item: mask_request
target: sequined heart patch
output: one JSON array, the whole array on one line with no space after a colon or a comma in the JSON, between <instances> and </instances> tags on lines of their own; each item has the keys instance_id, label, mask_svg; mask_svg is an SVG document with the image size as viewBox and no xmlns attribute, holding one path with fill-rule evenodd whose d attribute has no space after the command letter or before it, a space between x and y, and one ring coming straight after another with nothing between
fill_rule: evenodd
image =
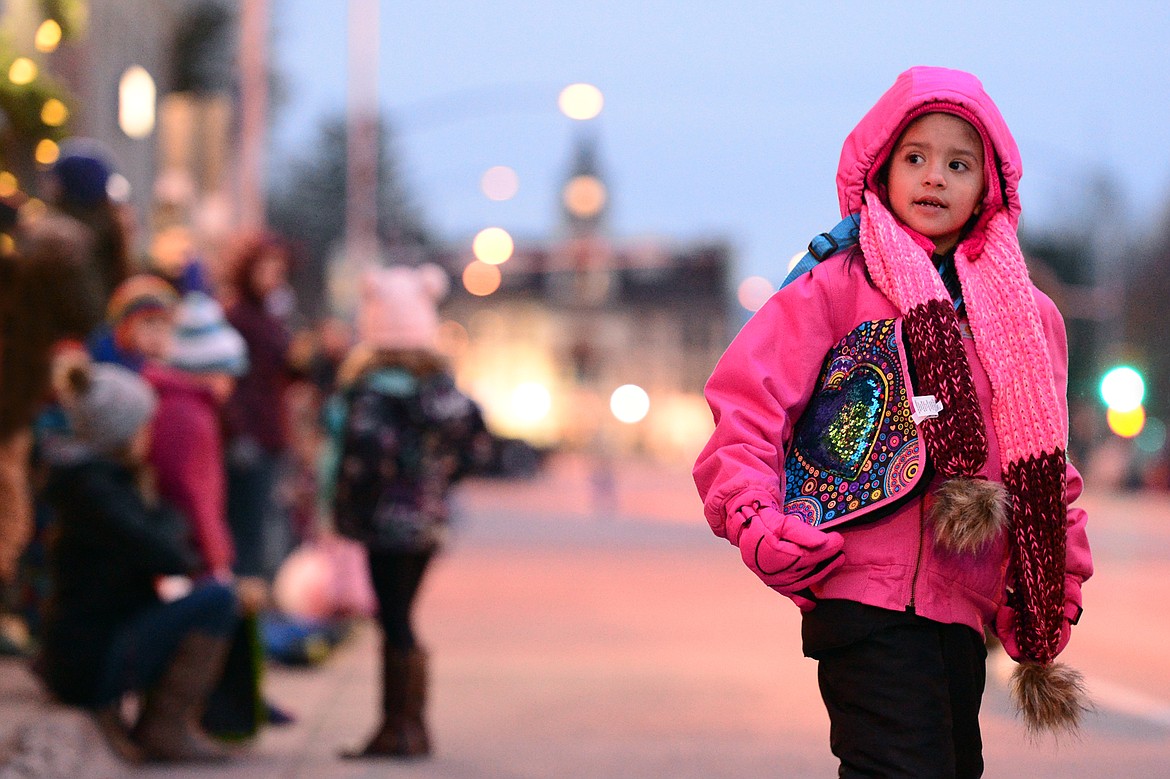
<instances>
[{"instance_id":1,"label":"sequined heart patch","mask_svg":"<svg viewBox=\"0 0 1170 779\"><path fill-rule=\"evenodd\" d=\"M858 479L881 430L886 412L885 401L889 394L885 385L885 376L871 365L849 361L831 365L824 386L816 395L805 413L808 424L802 424L796 435L796 445L811 464L850 481Z\"/></svg>"}]
</instances>

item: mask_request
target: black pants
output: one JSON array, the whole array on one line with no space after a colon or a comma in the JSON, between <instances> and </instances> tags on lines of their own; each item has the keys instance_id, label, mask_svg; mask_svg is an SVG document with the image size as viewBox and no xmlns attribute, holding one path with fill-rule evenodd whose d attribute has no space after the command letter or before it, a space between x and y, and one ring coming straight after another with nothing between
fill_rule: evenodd
<instances>
[{"instance_id":1,"label":"black pants","mask_svg":"<svg viewBox=\"0 0 1170 779\"><path fill-rule=\"evenodd\" d=\"M369 550L369 565L373 586L379 605L379 619L387 647L406 652L416 649L417 643L413 630L411 617L414 600L433 552L393 552Z\"/></svg>"},{"instance_id":2,"label":"black pants","mask_svg":"<svg viewBox=\"0 0 1170 779\"><path fill-rule=\"evenodd\" d=\"M278 473L278 457L254 445L240 461L229 459L227 467L227 517L235 550L234 572L240 576L268 576L270 572L265 560L268 537L265 526L274 504L274 489Z\"/></svg>"},{"instance_id":3,"label":"black pants","mask_svg":"<svg viewBox=\"0 0 1170 779\"><path fill-rule=\"evenodd\" d=\"M982 744L978 716L986 679L986 651L982 636L967 626L934 622L910 613L887 611L847 601L823 601L804 617L805 653L819 660L818 679L822 696L830 717L830 745L841 762L839 778L870 777L917 779L975 779L983 774Z\"/></svg>"}]
</instances>

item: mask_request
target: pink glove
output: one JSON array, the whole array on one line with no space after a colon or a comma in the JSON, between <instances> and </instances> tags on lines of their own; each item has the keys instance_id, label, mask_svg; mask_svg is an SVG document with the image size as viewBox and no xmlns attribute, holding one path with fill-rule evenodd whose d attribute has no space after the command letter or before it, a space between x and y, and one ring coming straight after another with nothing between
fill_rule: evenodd
<instances>
[{"instance_id":1,"label":"pink glove","mask_svg":"<svg viewBox=\"0 0 1170 779\"><path fill-rule=\"evenodd\" d=\"M995 632L1008 656L1019 663L1023 659L1017 642L1015 630L1016 618L1016 611L1005 604L1000 607L995 616ZM1061 625L1061 633L1055 654L1059 655L1067 646L1071 638L1071 628L1074 622L1067 617L1068 613L1071 607L1079 614L1080 609L1066 605L1066 616Z\"/></svg>"},{"instance_id":2,"label":"pink glove","mask_svg":"<svg viewBox=\"0 0 1170 779\"><path fill-rule=\"evenodd\" d=\"M771 506L753 506L742 507L733 520L741 523L737 539L743 561L767 586L793 599L804 611L813 606L812 602L799 593L824 579L843 563L843 539L839 533L821 531L801 521L798 517L782 514Z\"/></svg>"}]
</instances>

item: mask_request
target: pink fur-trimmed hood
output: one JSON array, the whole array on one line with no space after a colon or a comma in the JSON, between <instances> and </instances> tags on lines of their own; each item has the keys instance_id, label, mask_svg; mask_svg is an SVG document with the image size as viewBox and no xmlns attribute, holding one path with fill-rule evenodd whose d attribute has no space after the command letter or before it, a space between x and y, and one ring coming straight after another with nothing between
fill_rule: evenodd
<instances>
[{"instance_id":1,"label":"pink fur-trimmed hood","mask_svg":"<svg viewBox=\"0 0 1170 779\"><path fill-rule=\"evenodd\" d=\"M1017 224L1021 208L1018 193L1018 185L1022 170L1019 149L998 108L984 90L978 78L966 72L936 67L918 66L903 72L845 139L838 168L837 183L842 217L861 211L863 192L874 187L874 175L888 157L893 145L907 124L916 116L927 112L932 104L941 104L940 109L961 116L974 125L994 153L987 160L987 176L990 182L984 204L988 213L1005 208L1013 225Z\"/></svg>"}]
</instances>

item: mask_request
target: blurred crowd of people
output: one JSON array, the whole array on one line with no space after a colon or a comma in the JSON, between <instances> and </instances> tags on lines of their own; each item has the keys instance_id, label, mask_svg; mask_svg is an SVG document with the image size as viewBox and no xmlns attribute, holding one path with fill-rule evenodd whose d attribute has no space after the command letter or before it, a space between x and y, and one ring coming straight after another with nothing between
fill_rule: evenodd
<instances>
[{"instance_id":1,"label":"blurred crowd of people","mask_svg":"<svg viewBox=\"0 0 1170 779\"><path fill-rule=\"evenodd\" d=\"M253 737L259 728L295 717L263 695L264 616L277 613L278 600L305 620L378 613L385 634L383 716L373 739L355 756L420 755L430 751L422 716L426 659L410 628L410 608L428 561L441 542L448 486L473 466L487 436L476 405L459 392L425 344L437 324L434 307L446 278L402 268L367 278L357 332L341 319L301 328L289 280L291 249L280 237L267 232L239 234L214 258L187 249L178 261L137 254L134 210L107 194L112 164L97 146L68 144L50 172L46 208L29 209L15 197L1 204L0 313L0 583L4 588L3 639L9 651L23 653L55 699L90 710L110 746L125 760L210 761L228 757L225 740ZM322 585L319 570L289 564L314 543L339 581ZM345 539L331 531L333 504L344 507ZM402 418L414 427L388 430L388 421Z\"/></svg>"}]
</instances>

